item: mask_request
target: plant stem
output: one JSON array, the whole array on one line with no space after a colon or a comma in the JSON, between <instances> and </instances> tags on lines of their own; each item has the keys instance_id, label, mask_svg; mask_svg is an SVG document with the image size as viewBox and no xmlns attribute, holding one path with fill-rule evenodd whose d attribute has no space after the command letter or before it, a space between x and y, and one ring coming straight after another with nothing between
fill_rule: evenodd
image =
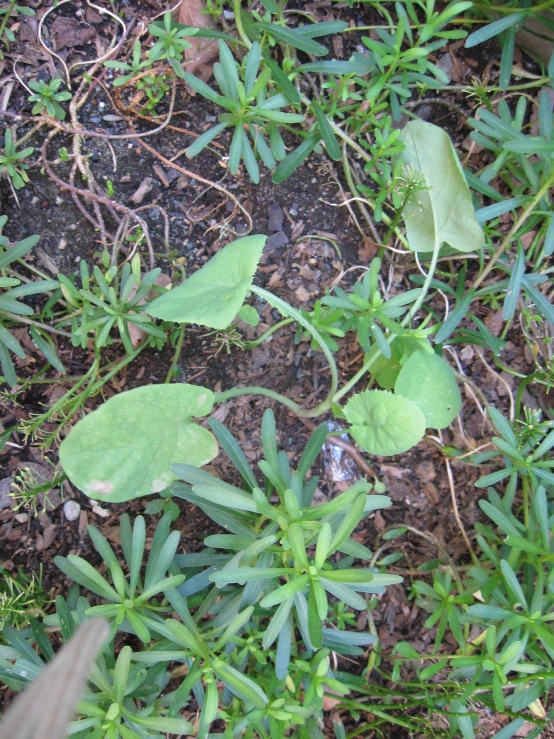
<instances>
[{"instance_id":1,"label":"plant stem","mask_svg":"<svg viewBox=\"0 0 554 739\"><path fill-rule=\"evenodd\" d=\"M176 368L181 352L184 338L185 334L185 330L186 324L182 324L179 333L178 339L176 344L175 351L171 364L164 383L165 384L169 383L174 376Z\"/></svg>"},{"instance_id":2,"label":"plant stem","mask_svg":"<svg viewBox=\"0 0 554 739\"><path fill-rule=\"evenodd\" d=\"M38 327L51 333L57 334L63 336L67 338L71 338L71 334L68 332L53 328L40 322L35 321L24 316L17 315L5 310L0 310L0 315L4 316L16 322L21 322L30 325Z\"/></svg>"},{"instance_id":3,"label":"plant stem","mask_svg":"<svg viewBox=\"0 0 554 739\"><path fill-rule=\"evenodd\" d=\"M263 395L279 402L287 407L299 416L303 410L301 406L287 397L269 389L264 388L260 386L249 386L242 388L234 388L215 394L216 398L216 402L220 403L233 398L248 395Z\"/></svg>"},{"instance_id":4,"label":"plant stem","mask_svg":"<svg viewBox=\"0 0 554 739\"><path fill-rule=\"evenodd\" d=\"M554 174L552 174L543 185L530 203L525 209L514 224L485 268L476 278L470 288L470 290L476 290L483 282L494 267L499 258L506 250L521 227L533 211L535 207L548 192L554 184Z\"/></svg>"},{"instance_id":5,"label":"plant stem","mask_svg":"<svg viewBox=\"0 0 554 739\"><path fill-rule=\"evenodd\" d=\"M295 321L293 318L286 318L279 321L272 326L268 329L260 336L256 339L245 343L245 349L252 349L256 347L262 343L266 340L275 332L281 328Z\"/></svg>"},{"instance_id":6,"label":"plant stem","mask_svg":"<svg viewBox=\"0 0 554 739\"><path fill-rule=\"evenodd\" d=\"M240 37L248 49L251 49L252 43L246 33L242 22L241 11L241 0L233 0L233 9L235 24L238 33Z\"/></svg>"},{"instance_id":7,"label":"plant stem","mask_svg":"<svg viewBox=\"0 0 554 739\"><path fill-rule=\"evenodd\" d=\"M12 0L5 14L1 25L0 26L0 42L3 36L6 26L11 15L14 9L16 4L16 0ZM0 50L0 59L4 58Z\"/></svg>"}]
</instances>

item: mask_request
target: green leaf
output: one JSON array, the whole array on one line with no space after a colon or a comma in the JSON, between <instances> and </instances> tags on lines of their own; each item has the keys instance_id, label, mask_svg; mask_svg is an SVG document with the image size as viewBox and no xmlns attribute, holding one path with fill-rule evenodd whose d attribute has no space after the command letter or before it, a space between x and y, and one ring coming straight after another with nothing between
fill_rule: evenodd
<instances>
[{"instance_id":1,"label":"green leaf","mask_svg":"<svg viewBox=\"0 0 554 739\"><path fill-rule=\"evenodd\" d=\"M182 323L194 323L216 329L224 329L229 326L241 308L257 267L266 239L262 234L242 238L230 243L220 251L203 267L192 275L183 283L155 300L147 306L146 312L154 317Z\"/></svg>"},{"instance_id":2,"label":"green leaf","mask_svg":"<svg viewBox=\"0 0 554 739\"><path fill-rule=\"evenodd\" d=\"M506 560L500 560L500 566L507 586L520 605L528 612L528 604L520 584L512 568Z\"/></svg>"},{"instance_id":3,"label":"green leaf","mask_svg":"<svg viewBox=\"0 0 554 739\"><path fill-rule=\"evenodd\" d=\"M413 168L415 175L419 177L425 189L417 189L411 196L403 212L409 246L414 251L433 251L444 243L459 251L467 252L481 249L485 242L484 235L475 217L470 192L457 156L447 133L437 126L421 121L412 121L405 126L398 139L407 146L400 156L408 168Z\"/></svg>"},{"instance_id":4,"label":"green leaf","mask_svg":"<svg viewBox=\"0 0 554 739\"><path fill-rule=\"evenodd\" d=\"M189 158L193 158L198 154L216 138L218 134L228 127L229 123L224 121L209 129L198 138L186 151L186 156Z\"/></svg>"},{"instance_id":5,"label":"green leaf","mask_svg":"<svg viewBox=\"0 0 554 739\"><path fill-rule=\"evenodd\" d=\"M163 732L167 734L177 734L181 736L191 734L195 731L194 726L183 719L159 716L150 718L133 715L133 722L139 725L157 732Z\"/></svg>"},{"instance_id":6,"label":"green leaf","mask_svg":"<svg viewBox=\"0 0 554 739\"><path fill-rule=\"evenodd\" d=\"M34 327L30 327L30 333L34 343L51 365L61 374L66 374L66 369L58 357L55 349L47 340L42 337Z\"/></svg>"},{"instance_id":7,"label":"green leaf","mask_svg":"<svg viewBox=\"0 0 554 739\"><path fill-rule=\"evenodd\" d=\"M328 53L328 49L324 46L312 40L304 34L299 33L279 25L262 22L257 22L256 27L263 31L267 31L278 40L290 45L299 50L317 56L323 56Z\"/></svg>"},{"instance_id":8,"label":"green leaf","mask_svg":"<svg viewBox=\"0 0 554 739\"><path fill-rule=\"evenodd\" d=\"M278 63L273 60L266 54L264 57L264 62L270 70L273 78L277 86L293 104L299 104L301 100L301 95Z\"/></svg>"},{"instance_id":9,"label":"green leaf","mask_svg":"<svg viewBox=\"0 0 554 739\"><path fill-rule=\"evenodd\" d=\"M408 450L419 442L425 433L426 423L424 414L414 402L386 391L369 390L352 397L344 408L344 413L350 425L350 431L353 437L364 450L374 455L387 456L401 453Z\"/></svg>"},{"instance_id":10,"label":"green leaf","mask_svg":"<svg viewBox=\"0 0 554 739\"><path fill-rule=\"evenodd\" d=\"M181 461L194 466L200 466L212 460L218 452L217 442L211 433L190 420L195 416L205 416L211 412L214 401L214 394L206 388L185 384L143 386L114 396L79 422L71 431L60 447L60 461L71 482L90 497L107 502L122 502L163 490L177 477L171 470L171 463Z\"/></svg>"},{"instance_id":11,"label":"green leaf","mask_svg":"<svg viewBox=\"0 0 554 739\"><path fill-rule=\"evenodd\" d=\"M313 150L319 141L319 134L311 134L294 150L283 159L278 166L272 178L274 184L279 184L292 175L300 166Z\"/></svg>"},{"instance_id":12,"label":"green leaf","mask_svg":"<svg viewBox=\"0 0 554 739\"><path fill-rule=\"evenodd\" d=\"M478 604L467 608L467 613L473 616L486 619L499 619L503 620L512 616L514 612L495 606L491 606L483 604Z\"/></svg>"},{"instance_id":13,"label":"green leaf","mask_svg":"<svg viewBox=\"0 0 554 739\"><path fill-rule=\"evenodd\" d=\"M329 121L319 106L315 102L312 105L314 111L321 136L329 155L333 160L338 161L341 159L341 150Z\"/></svg>"},{"instance_id":14,"label":"green leaf","mask_svg":"<svg viewBox=\"0 0 554 739\"><path fill-rule=\"evenodd\" d=\"M218 661L214 663L214 670L217 675L233 693L243 700L254 705L256 708L261 709L267 705L269 699L260 687L259 687L249 678L244 675L234 668L222 662Z\"/></svg>"},{"instance_id":15,"label":"green leaf","mask_svg":"<svg viewBox=\"0 0 554 739\"><path fill-rule=\"evenodd\" d=\"M0 255L0 269L2 269L15 260L20 258L37 244L41 236L35 235L27 238L15 244Z\"/></svg>"},{"instance_id":16,"label":"green leaf","mask_svg":"<svg viewBox=\"0 0 554 739\"><path fill-rule=\"evenodd\" d=\"M416 351L407 361L402 368L395 384L395 394L413 401L424 414L427 427L438 429L446 428L460 412L462 403L461 394L453 370L445 360L435 354L430 354L424 351Z\"/></svg>"},{"instance_id":17,"label":"green leaf","mask_svg":"<svg viewBox=\"0 0 554 739\"><path fill-rule=\"evenodd\" d=\"M496 21L488 23L471 34L466 38L465 48L471 48L488 40L498 35L504 31L522 21L526 17L524 13L511 13Z\"/></svg>"}]
</instances>

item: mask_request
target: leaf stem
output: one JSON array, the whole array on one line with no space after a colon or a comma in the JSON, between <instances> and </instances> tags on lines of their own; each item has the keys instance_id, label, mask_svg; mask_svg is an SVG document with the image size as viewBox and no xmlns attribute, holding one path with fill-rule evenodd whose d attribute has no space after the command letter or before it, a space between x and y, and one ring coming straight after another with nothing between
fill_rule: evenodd
<instances>
[{"instance_id":1,"label":"leaf stem","mask_svg":"<svg viewBox=\"0 0 554 739\"><path fill-rule=\"evenodd\" d=\"M63 336L67 338L71 338L71 333L58 329L52 327L25 317L25 316L18 315L5 310L0 310L0 315L7 317L15 322L19 322L38 327L46 331Z\"/></svg>"},{"instance_id":2,"label":"leaf stem","mask_svg":"<svg viewBox=\"0 0 554 739\"><path fill-rule=\"evenodd\" d=\"M249 50L252 45L252 43L246 33L242 22L241 11L241 0L233 0L233 9L235 24L238 33L244 43Z\"/></svg>"},{"instance_id":3,"label":"leaf stem","mask_svg":"<svg viewBox=\"0 0 554 739\"><path fill-rule=\"evenodd\" d=\"M293 318L286 318L279 321L272 326L268 329L260 336L256 339L245 343L245 349L252 349L256 347L262 343L266 340L275 332L281 328L295 321Z\"/></svg>"},{"instance_id":4,"label":"leaf stem","mask_svg":"<svg viewBox=\"0 0 554 739\"><path fill-rule=\"evenodd\" d=\"M216 402L220 403L233 398L248 395L263 395L279 402L287 407L298 415L301 415L302 407L298 404L285 396L269 389L259 386L249 386L242 388L234 388L215 394Z\"/></svg>"},{"instance_id":5,"label":"leaf stem","mask_svg":"<svg viewBox=\"0 0 554 739\"><path fill-rule=\"evenodd\" d=\"M185 333L186 324L183 323L180 328L178 339L176 345L174 355L171 364L164 382L164 384L168 384L174 376L176 368L182 349Z\"/></svg>"}]
</instances>

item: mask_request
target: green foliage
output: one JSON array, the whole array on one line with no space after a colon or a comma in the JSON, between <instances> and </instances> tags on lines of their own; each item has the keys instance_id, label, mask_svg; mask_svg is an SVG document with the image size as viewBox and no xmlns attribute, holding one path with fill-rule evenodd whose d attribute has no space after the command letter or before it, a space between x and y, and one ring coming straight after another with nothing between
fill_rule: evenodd
<instances>
[{"instance_id":1,"label":"green foliage","mask_svg":"<svg viewBox=\"0 0 554 739\"><path fill-rule=\"evenodd\" d=\"M214 67L214 75L222 94L217 93L205 83L187 72L184 78L192 88L209 100L226 109L219 117L219 123L202 134L187 150L187 156L194 157L201 151L220 133L228 127L234 129L229 155L229 171L235 175L242 159L253 182L259 183L260 175L257 157L270 169L275 169L277 161L283 159L286 149L277 125L285 123L298 123L304 121L304 116L294 113L287 113L280 109L290 104L284 94L271 94L268 87L271 77L271 70L268 66L260 73L261 52L259 43L255 42L250 49L242 68L235 60L228 46L219 40L220 61Z\"/></svg>"},{"instance_id":2,"label":"green foliage","mask_svg":"<svg viewBox=\"0 0 554 739\"><path fill-rule=\"evenodd\" d=\"M472 15L480 19L485 19L491 21L481 26L467 37L465 44L466 48L472 48L493 38L497 38L502 50L499 81L501 90L506 90L511 78L514 59L516 36L517 32L525 27L530 35L553 39L554 23L543 13L539 13L531 3L522 3L517 0L505 0L500 7L501 13L498 18L498 6L494 0L485 0L469 10ZM535 29L531 30L527 23L533 19L540 30ZM545 10L549 5L539 4L538 8ZM525 50L533 54L533 48Z\"/></svg>"},{"instance_id":3,"label":"green foliage","mask_svg":"<svg viewBox=\"0 0 554 739\"><path fill-rule=\"evenodd\" d=\"M487 454L486 459L502 458L504 463L501 469L483 477L476 483L477 487L485 488L506 479L508 483L505 494L507 506L512 505L519 484L529 485L535 488L541 484L549 489L554 487L554 462L551 458L550 452L554 444L554 430L552 421L542 421L540 412L528 416L525 422L511 424L496 408L490 408L490 416L500 436L491 439L498 450Z\"/></svg>"},{"instance_id":4,"label":"green foliage","mask_svg":"<svg viewBox=\"0 0 554 739\"><path fill-rule=\"evenodd\" d=\"M387 100L395 120L399 120L401 116L401 104L411 98L410 86L417 85L424 88L440 88L448 82L445 74L430 59L431 54L443 47L452 39L465 38L466 32L462 30L443 30L445 26L471 6L470 2L451 2L442 12L435 9L435 1L406 0L405 7L397 2L398 20L393 34L379 27L375 30L379 37L379 41L363 36L362 41L369 51L369 62L375 65L375 73L366 80L357 80L364 91L367 100L377 105ZM425 18L423 24L418 16L418 8L424 12Z\"/></svg>"},{"instance_id":5,"label":"green foliage","mask_svg":"<svg viewBox=\"0 0 554 739\"><path fill-rule=\"evenodd\" d=\"M205 416L211 412L214 401L214 394L206 388L184 384L142 386L116 395L81 420L61 444L59 452L61 464L71 481L88 496L107 502L121 502L137 497L162 491L176 478L170 468L174 460L181 459L192 465L200 466L210 461L217 455L217 444L212 434L192 421L192 417Z\"/></svg>"},{"instance_id":6,"label":"green foliage","mask_svg":"<svg viewBox=\"0 0 554 739\"><path fill-rule=\"evenodd\" d=\"M30 577L20 570L13 574L8 571L0 565L0 631L7 625L17 629L22 629L29 624L29 620L42 614L44 608L48 602L48 598L42 587L42 570L37 578L33 573Z\"/></svg>"},{"instance_id":7,"label":"green foliage","mask_svg":"<svg viewBox=\"0 0 554 739\"><path fill-rule=\"evenodd\" d=\"M131 61L127 62L123 62L112 60L104 62L104 66L108 68L118 70L126 73L114 79L113 85L117 87L125 85L132 81L138 75L144 71L152 68L154 62L149 59L141 60L142 54L141 42L138 39L133 45Z\"/></svg>"},{"instance_id":8,"label":"green foliage","mask_svg":"<svg viewBox=\"0 0 554 739\"><path fill-rule=\"evenodd\" d=\"M313 313L303 313L325 337L328 345L335 351L339 347L331 336L344 337L350 329L356 332L358 342L365 352L369 353L375 345L386 359L391 357L391 345L382 328L396 336L410 335L425 343L425 337L435 329L426 329L423 325L413 330L405 329L395 320L405 315L409 308L423 294L420 289L410 290L386 300L382 298L379 289L379 275L381 260L375 257L361 280L355 283L352 292L348 293L338 286L315 304ZM312 340L313 349L317 347L316 342Z\"/></svg>"},{"instance_id":9,"label":"green foliage","mask_svg":"<svg viewBox=\"0 0 554 739\"><path fill-rule=\"evenodd\" d=\"M147 53L147 58L153 62L157 62L165 60L169 65L176 75L184 79L184 73L181 64L183 60L185 50L191 48L191 44L185 38L193 36L197 33L196 29L182 26L173 22L171 13L166 12L163 17L163 23L154 23L149 25L149 31L157 40L154 45Z\"/></svg>"},{"instance_id":10,"label":"green foliage","mask_svg":"<svg viewBox=\"0 0 554 739\"><path fill-rule=\"evenodd\" d=\"M32 16L35 14L35 10L26 6L18 5L15 0L11 0L10 4L0 8L0 45L4 45L8 50L10 44L15 42L16 39L12 28L8 25L13 15ZM0 60L4 60L4 55L0 47Z\"/></svg>"},{"instance_id":11,"label":"green foliage","mask_svg":"<svg viewBox=\"0 0 554 739\"><path fill-rule=\"evenodd\" d=\"M29 81L29 87L36 92L29 97L29 101L35 103L32 109L32 115L39 115L44 109L48 115L54 118L61 120L65 119L66 114L60 103L71 99L72 95L69 91L63 92L58 92L62 82L60 78L53 78L47 83L42 80L37 81L33 80Z\"/></svg>"},{"instance_id":12,"label":"green foliage","mask_svg":"<svg viewBox=\"0 0 554 739\"><path fill-rule=\"evenodd\" d=\"M35 150L31 147L27 147L18 152L16 149L17 144L13 140L12 129L6 128L4 136L4 150L0 152L0 176L5 174L9 179L12 185L16 190L24 187L29 180L27 173L28 165L22 161L30 156Z\"/></svg>"},{"instance_id":13,"label":"green foliage","mask_svg":"<svg viewBox=\"0 0 554 739\"><path fill-rule=\"evenodd\" d=\"M236 317L240 310L252 281L266 240L265 236L258 235L245 237L232 242L216 253L210 261L181 284L147 305L147 310L150 315L167 320L183 323L195 323L215 329L226 329Z\"/></svg>"},{"instance_id":14,"label":"green foliage","mask_svg":"<svg viewBox=\"0 0 554 739\"><path fill-rule=\"evenodd\" d=\"M9 265L20 259L38 243L40 237L35 235L22 240L12 245L8 245L8 239L1 232L7 221L7 216L0 216L0 357L0 361L4 378L10 387L14 387L17 383L17 377L11 353L22 359L27 358L24 349L10 330L10 326L17 322L17 316L31 316L34 312L32 308L25 303L21 302L20 298L31 295L41 294L58 286L58 282L51 280L39 280L22 284L20 279L7 276L10 274ZM33 327L30 332L32 339L37 347L51 364L61 373L65 373L65 369L58 358L55 349L43 332Z\"/></svg>"},{"instance_id":15,"label":"green foliage","mask_svg":"<svg viewBox=\"0 0 554 739\"><path fill-rule=\"evenodd\" d=\"M90 334L94 335L94 345L98 349L111 345L112 341L110 334L116 327L126 352L130 355L134 352L130 331L131 327L144 332L152 345L160 347L167 341L166 333L154 324L149 316L145 314L143 305L146 299L154 288L155 283L161 272L160 268L153 269L142 276L140 259L137 255L131 263L127 262L120 268L112 264L108 252L104 252L101 256L104 271L94 264L92 276L86 261L82 260L79 265L79 279L82 287L77 287L72 280L62 274L58 276L61 294L68 304L66 315L60 322L61 326L70 325L73 345L85 348Z\"/></svg>"},{"instance_id":16,"label":"green foliage","mask_svg":"<svg viewBox=\"0 0 554 739\"><path fill-rule=\"evenodd\" d=\"M388 496L370 493L372 486L362 480L328 503L311 505L318 479L308 473L326 438L326 426L317 427L295 471L290 468L286 453L278 451L273 414L267 411L261 427L265 458L259 465L264 477L260 486L237 441L219 422L211 421L211 427L244 481L239 488L183 463L173 468L189 484L173 483L172 494L194 503L229 533L208 536L204 551L178 555L179 532L170 532L171 514L165 513L155 530L145 568L146 524L140 515L133 524L125 513L120 519L122 562L97 528L89 527L90 536L103 561L106 575L75 554L55 559L66 576L98 597L102 603L91 606L74 585L67 599L56 598L56 613L20 633L5 626L3 634L10 646L0 651L0 679L16 691L35 678L54 654L44 627L59 629L65 642L80 622L99 614L111 624L110 638L91 673L89 689L79 704L71 732L80 736L162 737L159 732L189 734L194 729L179 715L194 697L201 710L195 736L206 738L215 719L223 722L226 736L324 738L320 728L324 693L346 696L351 688L349 677L332 672L330 653L358 656L377 639L369 633L345 630L352 622L346 609L366 610L369 595L383 593L386 587L402 579L375 566L353 566L356 559L367 562L373 554L350 535L369 512L391 505ZM116 657L114 649L119 634L138 636L134 646L124 645Z\"/></svg>"}]
</instances>

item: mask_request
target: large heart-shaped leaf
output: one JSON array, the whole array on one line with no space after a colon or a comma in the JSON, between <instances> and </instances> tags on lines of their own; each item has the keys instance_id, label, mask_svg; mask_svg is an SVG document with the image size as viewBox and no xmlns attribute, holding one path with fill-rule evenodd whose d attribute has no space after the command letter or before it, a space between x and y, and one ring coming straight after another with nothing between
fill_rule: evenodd
<instances>
[{"instance_id":1,"label":"large heart-shaped leaf","mask_svg":"<svg viewBox=\"0 0 554 739\"><path fill-rule=\"evenodd\" d=\"M432 252L445 243L459 251L466 252L480 249L485 244L484 235L474 213L470 192L456 153L447 133L435 125L421 121L411 121L401 132L400 139L406 147L401 156L406 165L420 178L423 189L417 187L410 197L403 213L409 246L413 251Z\"/></svg>"},{"instance_id":2,"label":"large heart-shaped leaf","mask_svg":"<svg viewBox=\"0 0 554 739\"><path fill-rule=\"evenodd\" d=\"M214 402L214 394L204 387L185 384L144 386L116 395L77 423L60 447L60 461L70 480L89 497L106 502L121 502L161 491L177 478L171 471L171 465L178 462L199 466L208 463L217 455L218 447L215 437L207 430L191 421L192 417L205 416L211 412Z\"/></svg>"},{"instance_id":3,"label":"large heart-shaped leaf","mask_svg":"<svg viewBox=\"0 0 554 739\"><path fill-rule=\"evenodd\" d=\"M350 399L344 408L345 415L350 425L350 432L359 445L366 451L372 454L383 456L395 455L408 450L420 441L424 434L426 426L424 414L414 402L386 391L376 390L369 390L356 395Z\"/></svg>"},{"instance_id":4,"label":"large heart-shaped leaf","mask_svg":"<svg viewBox=\"0 0 554 739\"><path fill-rule=\"evenodd\" d=\"M427 427L438 429L446 428L460 412L462 402L461 395L453 370L444 359L435 354L430 354L424 351L417 351L408 358L399 374L395 384L395 393L416 403L425 416Z\"/></svg>"},{"instance_id":5,"label":"large heart-shaped leaf","mask_svg":"<svg viewBox=\"0 0 554 739\"><path fill-rule=\"evenodd\" d=\"M267 237L263 235L255 235L242 238L230 243L217 253L201 269L194 273L182 284L156 299L147 306L146 312L157 318L184 323L193 323L216 329L225 329L230 325L239 311L253 279Z\"/></svg>"}]
</instances>

